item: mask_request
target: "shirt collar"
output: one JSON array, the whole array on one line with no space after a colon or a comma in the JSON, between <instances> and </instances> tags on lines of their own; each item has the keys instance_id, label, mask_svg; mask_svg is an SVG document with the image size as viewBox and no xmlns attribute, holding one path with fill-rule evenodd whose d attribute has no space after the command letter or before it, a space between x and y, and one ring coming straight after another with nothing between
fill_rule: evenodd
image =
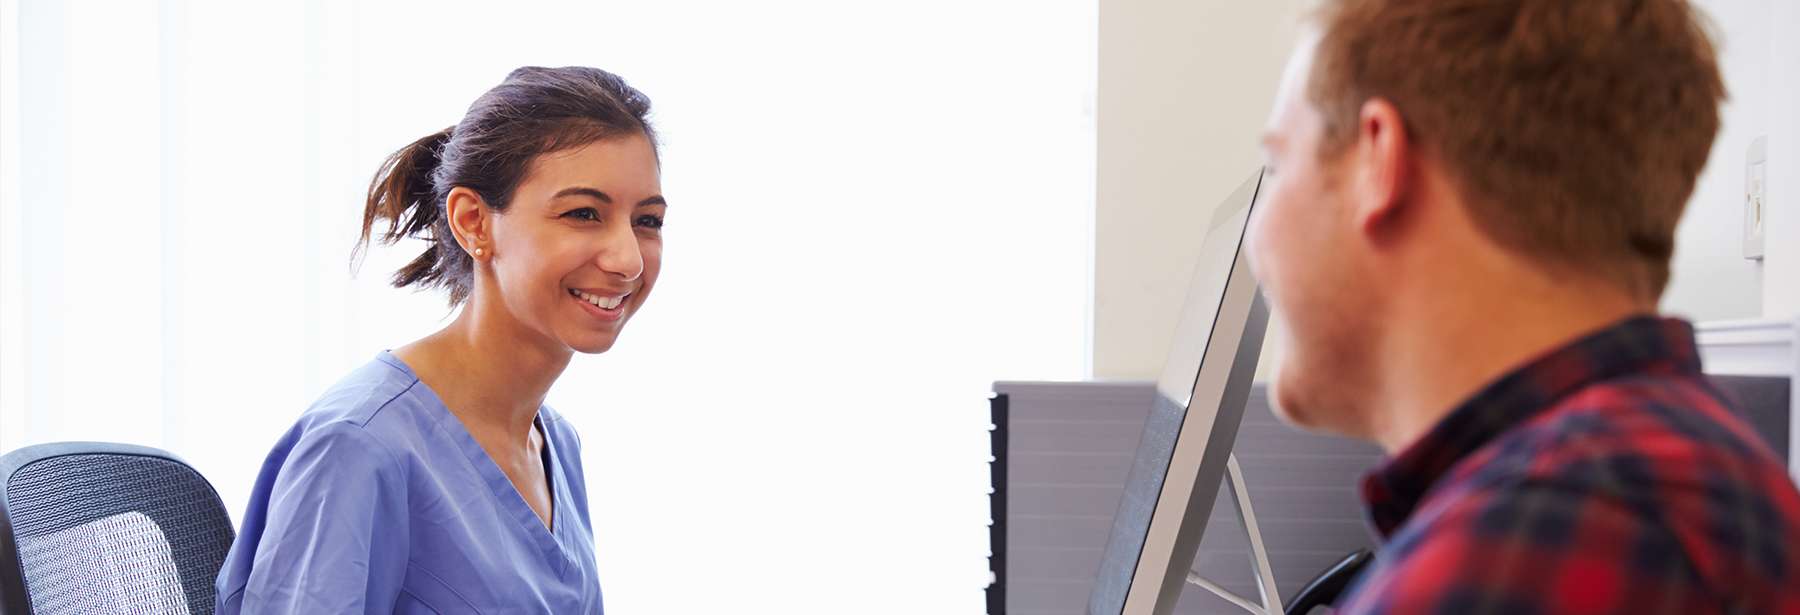
<instances>
[{"instance_id":1,"label":"shirt collar","mask_svg":"<svg viewBox=\"0 0 1800 615\"><path fill-rule=\"evenodd\" d=\"M1691 325L1679 319L1638 315L1541 356L1497 380L1450 412L1423 436L1396 455L1387 458L1363 476L1361 484L1371 523L1385 537L1399 528L1438 479L1463 458L1507 431L1551 407L1557 400L1589 384L1631 373L1700 374L1701 367Z\"/></svg>"}]
</instances>

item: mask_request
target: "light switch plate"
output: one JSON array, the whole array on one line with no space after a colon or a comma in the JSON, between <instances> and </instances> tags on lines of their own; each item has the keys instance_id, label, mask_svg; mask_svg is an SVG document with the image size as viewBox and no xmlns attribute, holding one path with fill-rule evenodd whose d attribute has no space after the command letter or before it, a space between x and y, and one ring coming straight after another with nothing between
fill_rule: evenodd
<instances>
[{"instance_id":1,"label":"light switch plate","mask_svg":"<svg viewBox=\"0 0 1800 615\"><path fill-rule=\"evenodd\" d=\"M1764 229L1766 225L1766 136L1755 138L1750 144L1746 158L1743 227L1743 258L1761 260L1764 255Z\"/></svg>"}]
</instances>

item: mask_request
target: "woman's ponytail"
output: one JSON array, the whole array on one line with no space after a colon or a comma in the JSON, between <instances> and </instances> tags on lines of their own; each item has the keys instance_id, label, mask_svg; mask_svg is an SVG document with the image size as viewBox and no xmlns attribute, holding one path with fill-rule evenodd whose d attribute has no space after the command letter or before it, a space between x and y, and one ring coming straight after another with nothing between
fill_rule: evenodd
<instances>
[{"instance_id":1,"label":"woman's ponytail","mask_svg":"<svg viewBox=\"0 0 1800 615\"><path fill-rule=\"evenodd\" d=\"M443 241L452 238L438 236L445 230L438 228L443 220L443 212L434 179L442 153L456 126L452 126L414 142L390 155L384 162L372 180L367 197L360 237L353 255L353 263L367 250L377 220L386 220L387 226L377 241L390 246L402 238L412 237L425 240L429 245L424 252L394 274L391 282L396 288L420 284L431 286L441 282L443 272L439 262L444 254Z\"/></svg>"}]
</instances>

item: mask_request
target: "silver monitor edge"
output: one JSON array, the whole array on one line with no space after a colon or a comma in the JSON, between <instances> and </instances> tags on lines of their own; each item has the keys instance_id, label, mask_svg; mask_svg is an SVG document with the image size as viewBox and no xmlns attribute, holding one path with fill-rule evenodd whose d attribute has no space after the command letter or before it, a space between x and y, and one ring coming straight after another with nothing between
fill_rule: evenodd
<instances>
[{"instance_id":1,"label":"silver monitor edge","mask_svg":"<svg viewBox=\"0 0 1800 615\"><path fill-rule=\"evenodd\" d=\"M1248 263L1242 236L1260 188L1261 170L1223 204L1219 215L1235 218L1240 210L1244 218L1236 230L1236 250L1206 343L1173 447L1168 456L1150 520L1139 541L1117 534L1132 530L1116 522L1102 566L1133 565L1126 589L1109 582L1107 569L1102 569L1090 597L1089 615L1168 615L1175 607L1203 535L1248 398L1267 325L1268 312ZM1156 426L1147 424L1146 442L1140 442L1139 455L1159 454L1147 433ZM1183 314L1196 310L1194 299L1205 296L1192 294ZM1199 266L1192 284L1208 283ZM1120 515L1132 504L1129 484ZM1136 557L1118 551L1138 546ZM1172 402L1162 390L1158 402ZM1172 350L1170 361L1177 361L1179 350Z\"/></svg>"}]
</instances>

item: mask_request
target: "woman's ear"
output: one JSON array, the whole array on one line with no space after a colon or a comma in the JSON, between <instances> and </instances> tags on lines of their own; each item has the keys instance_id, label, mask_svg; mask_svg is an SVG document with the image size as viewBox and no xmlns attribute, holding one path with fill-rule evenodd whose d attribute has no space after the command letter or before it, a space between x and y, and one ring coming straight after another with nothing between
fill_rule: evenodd
<instances>
[{"instance_id":1,"label":"woman's ear","mask_svg":"<svg viewBox=\"0 0 1800 615\"><path fill-rule=\"evenodd\" d=\"M492 234L492 224L493 212L487 208L479 195L468 187L454 187L446 200L446 209L449 225L458 243L477 261L485 261L493 257Z\"/></svg>"}]
</instances>

